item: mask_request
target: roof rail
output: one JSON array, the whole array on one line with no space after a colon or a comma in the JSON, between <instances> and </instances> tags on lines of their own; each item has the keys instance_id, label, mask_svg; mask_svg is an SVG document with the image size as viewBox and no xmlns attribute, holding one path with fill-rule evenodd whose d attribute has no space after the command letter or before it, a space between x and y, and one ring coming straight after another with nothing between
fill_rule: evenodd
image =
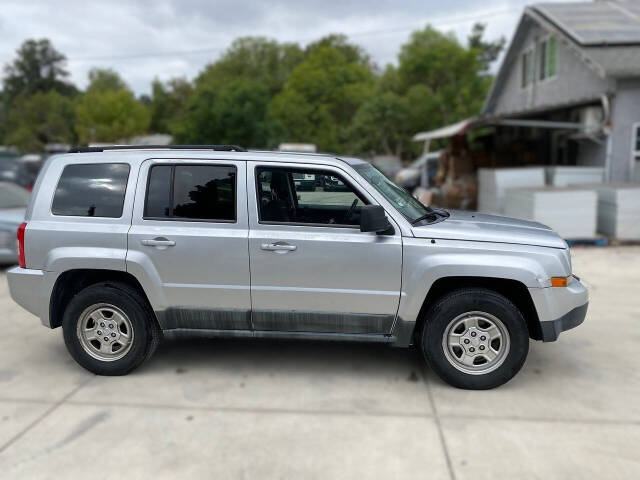
<instances>
[{"instance_id":1,"label":"roof rail","mask_svg":"<svg viewBox=\"0 0 640 480\"><path fill-rule=\"evenodd\" d=\"M137 145L133 146L121 145L122 146L115 145L111 146L89 147L74 147L70 149L68 153L90 153L114 150L139 150L158 149L181 150L208 150L234 152L246 152L247 150L242 147L234 145Z\"/></svg>"}]
</instances>

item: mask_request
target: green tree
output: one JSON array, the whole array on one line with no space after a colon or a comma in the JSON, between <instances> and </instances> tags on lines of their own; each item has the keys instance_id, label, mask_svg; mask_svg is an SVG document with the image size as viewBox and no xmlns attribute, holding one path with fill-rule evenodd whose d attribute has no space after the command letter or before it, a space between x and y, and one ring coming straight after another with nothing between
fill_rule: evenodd
<instances>
[{"instance_id":1,"label":"green tree","mask_svg":"<svg viewBox=\"0 0 640 480\"><path fill-rule=\"evenodd\" d=\"M503 38L493 42L484 41L484 25L476 24L470 34L468 47L461 45L453 34L444 34L428 26L421 30L413 32L409 40L400 50L397 68L389 65L378 78L376 93L361 106L356 115L351 129L352 147L358 152L378 152L406 157L417 155L422 147L410 139L417 131L433 129L479 113L492 79L488 74L489 64L496 59L504 45Z\"/></svg>"},{"instance_id":2,"label":"green tree","mask_svg":"<svg viewBox=\"0 0 640 480\"><path fill-rule=\"evenodd\" d=\"M176 143L228 143L251 147L264 148L268 146L269 132L266 121L267 109L272 96L281 90L291 72L302 59L303 53L297 45L279 43L259 37L248 37L235 40L220 60L208 66L202 74L196 79L194 91L190 96L181 121L170 122L169 126Z\"/></svg>"},{"instance_id":3,"label":"green tree","mask_svg":"<svg viewBox=\"0 0 640 480\"><path fill-rule=\"evenodd\" d=\"M274 98L270 108L270 119L275 127L274 136L280 141L303 142L315 143L320 150L341 152L347 150L350 142L348 131L351 122L357 110L373 92L375 81L367 56L361 54L353 55L354 49L349 49L342 45L336 46L333 39L326 44L321 41L311 47L305 60L296 67L281 92Z\"/></svg>"},{"instance_id":4,"label":"green tree","mask_svg":"<svg viewBox=\"0 0 640 480\"><path fill-rule=\"evenodd\" d=\"M100 92L111 91L127 90L128 88L126 84L117 72L111 69L106 69L94 68L90 70L88 75L89 79L89 84L87 88L87 93L96 91Z\"/></svg>"},{"instance_id":5,"label":"green tree","mask_svg":"<svg viewBox=\"0 0 640 480\"><path fill-rule=\"evenodd\" d=\"M151 116L150 130L153 132L168 133L177 128L180 122L184 121L184 117L189 99L193 93L194 89L192 84L183 78L175 78L163 83L156 79L152 84L152 94L150 102Z\"/></svg>"},{"instance_id":6,"label":"green tree","mask_svg":"<svg viewBox=\"0 0 640 480\"><path fill-rule=\"evenodd\" d=\"M113 142L146 132L148 128L150 118L149 111L145 106L135 99L134 95L127 89L101 91L97 90L89 91L83 95L76 109L76 121L75 128L80 143L85 144L93 142Z\"/></svg>"},{"instance_id":7,"label":"green tree","mask_svg":"<svg viewBox=\"0 0 640 480\"><path fill-rule=\"evenodd\" d=\"M3 144L6 133L8 127L7 122L7 118L8 114L7 109L7 105L5 104L4 93L3 91L0 91L0 144Z\"/></svg>"},{"instance_id":8,"label":"green tree","mask_svg":"<svg viewBox=\"0 0 640 480\"><path fill-rule=\"evenodd\" d=\"M66 57L55 49L47 38L38 40L31 39L25 41L16 52L17 56L14 61L4 66L3 93L5 105L9 106L18 95L25 94L29 95L38 92L55 91L64 94L71 94L76 92L75 87L66 81L69 74L65 68Z\"/></svg>"},{"instance_id":9,"label":"green tree","mask_svg":"<svg viewBox=\"0 0 640 480\"><path fill-rule=\"evenodd\" d=\"M261 37L243 37L234 41L221 59L210 65L206 69L196 80L196 87L203 83L210 87L220 87L229 80L241 78L262 83L267 87L270 94L272 95L280 91L294 68L303 60L304 55L298 44L286 43L281 43Z\"/></svg>"},{"instance_id":10,"label":"green tree","mask_svg":"<svg viewBox=\"0 0 640 480\"><path fill-rule=\"evenodd\" d=\"M177 143L199 143L236 144L247 147L264 148L268 140L268 131L265 119L269 101L268 87L262 83L243 79L233 79L220 88L210 88L200 85L183 121L173 125L173 131Z\"/></svg>"},{"instance_id":11,"label":"green tree","mask_svg":"<svg viewBox=\"0 0 640 480\"><path fill-rule=\"evenodd\" d=\"M478 51L483 71L488 72L491 65L498 57L504 48L506 41L505 37L503 36L494 41L486 41L484 38L486 28L486 24L480 23L473 24L472 30L468 38L469 47Z\"/></svg>"},{"instance_id":12,"label":"green tree","mask_svg":"<svg viewBox=\"0 0 640 480\"><path fill-rule=\"evenodd\" d=\"M43 151L46 144L51 142L68 143L74 143L75 138L73 130L74 111L73 100L54 91L38 92L31 95L22 94L14 99L13 104L8 116L8 129L5 140L7 144L17 146L20 150L30 152Z\"/></svg>"},{"instance_id":13,"label":"green tree","mask_svg":"<svg viewBox=\"0 0 640 480\"><path fill-rule=\"evenodd\" d=\"M380 153L401 157L407 146L407 138L410 133L407 129L407 122L409 115L409 105L406 98L388 90L387 92L377 92L358 109L350 129L351 145L352 149L357 152L371 154Z\"/></svg>"},{"instance_id":14,"label":"green tree","mask_svg":"<svg viewBox=\"0 0 640 480\"><path fill-rule=\"evenodd\" d=\"M315 42L310 43L306 48L304 53L306 58L318 50L328 48L338 50L342 53L346 61L367 65L370 69L374 70L375 68L369 56L360 46L349 43L347 38L345 35L335 34L331 34L322 38Z\"/></svg>"}]
</instances>

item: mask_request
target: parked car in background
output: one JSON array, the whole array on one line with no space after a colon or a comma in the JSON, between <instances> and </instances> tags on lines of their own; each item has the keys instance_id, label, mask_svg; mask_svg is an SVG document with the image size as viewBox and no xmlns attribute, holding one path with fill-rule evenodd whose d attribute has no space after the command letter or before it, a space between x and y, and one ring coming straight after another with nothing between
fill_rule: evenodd
<instances>
[{"instance_id":1,"label":"parked car in background","mask_svg":"<svg viewBox=\"0 0 640 480\"><path fill-rule=\"evenodd\" d=\"M426 188L432 186L432 181L438 170L438 164L440 156L440 151L435 151L422 155L408 166L399 171L396 175L395 180L398 185L410 191L419 186L422 186ZM427 185L421 185L422 175L423 170L426 165Z\"/></svg>"},{"instance_id":2,"label":"parked car in background","mask_svg":"<svg viewBox=\"0 0 640 480\"><path fill-rule=\"evenodd\" d=\"M19 157L13 158L0 158L0 181L14 183L30 191L34 185L37 174L30 171L29 167L25 162L21 161Z\"/></svg>"},{"instance_id":3,"label":"parked car in background","mask_svg":"<svg viewBox=\"0 0 640 480\"><path fill-rule=\"evenodd\" d=\"M586 318L588 291L572 273L569 246L551 229L538 223L480 214L433 209L420 203L369 163L359 159L320 155L244 151L236 146L173 146L145 150L124 147L84 149L50 158L18 232L19 265L6 273L12 298L51 328L62 327L67 350L80 365L97 374L125 375L151 356L161 337L183 335L341 340L384 343L403 348L415 343L435 372L457 388L484 389L504 384L520 370L527 355L530 338L551 342ZM298 173L337 178L345 192L298 192L292 175Z\"/></svg>"},{"instance_id":4,"label":"parked car in background","mask_svg":"<svg viewBox=\"0 0 640 480\"><path fill-rule=\"evenodd\" d=\"M12 264L16 264L18 259L16 235L19 225L23 222L30 195L27 190L13 183L0 181L0 264L5 265Z\"/></svg>"},{"instance_id":5,"label":"parked car in background","mask_svg":"<svg viewBox=\"0 0 640 480\"><path fill-rule=\"evenodd\" d=\"M296 190L301 191L314 191L317 185L317 180L315 174L298 173L294 173L293 176L294 183Z\"/></svg>"}]
</instances>

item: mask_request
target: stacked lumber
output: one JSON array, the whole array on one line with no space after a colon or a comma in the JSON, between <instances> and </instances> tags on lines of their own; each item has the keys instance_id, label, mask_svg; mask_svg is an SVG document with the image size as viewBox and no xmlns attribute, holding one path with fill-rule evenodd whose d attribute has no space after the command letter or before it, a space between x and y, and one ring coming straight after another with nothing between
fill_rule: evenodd
<instances>
[{"instance_id":1,"label":"stacked lumber","mask_svg":"<svg viewBox=\"0 0 640 480\"><path fill-rule=\"evenodd\" d=\"M536 221L546 225L557 231L560 236L566 239L586 239L595 238L596 234L597 207L598 195L592 188L574 187L560 187L548 186L546 187L535 187L508 189L505 196L505 215L512 217Z\"/></svg>"},{"instance_id":2,"label":"stacked lumber","mask_svg":"<svg viewBox=\"0 0 640 480\"><path fill-rule=\"evenodd\" d=\"M504 208L505 192L509 189L521 187L541 187L545 185L545 172L544 167L524 167L522 168L482 168L478 169L478 210L482 212L501 214L506 213Z\"/></svg>"},{"instance_id":3,"label":"stacked lumber","mask_svg":"<svg viewBox=\"0 0 640 480\"><path fill-rule=\"evenodd\" d=\"M554 186L564 186L588 184L601 183L604 181L604 168L596 167L570 166L556 166L552 167L547 167L546 171L547 183Z\"/></svg>"},{"instance_id":4,"label":"stacked lumber","mask_svg":"<svg viewBox=\"0 0 640 480\"><path fill-rule=\"evenodd\" d=\"M598 203L597 226L599 232L616 238L620 240L640 240L640 185L634 184L613 183L595 186L598 196Z\"/></svg>"}]
</instances>

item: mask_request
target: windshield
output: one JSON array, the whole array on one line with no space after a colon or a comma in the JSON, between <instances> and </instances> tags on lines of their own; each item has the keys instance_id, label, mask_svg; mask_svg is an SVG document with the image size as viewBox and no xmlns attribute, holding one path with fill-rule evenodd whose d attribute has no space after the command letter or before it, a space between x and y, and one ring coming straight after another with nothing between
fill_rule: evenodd
<instances>
[{"instance_id":1,"label":"windshield","mask_svg":"<svg viewBox=\"0 0 640 480\"><path fill-rule=\"evenodd\" d=\"M26 207L29 201L29 192L25 189L15 184L6 182L0 182L0 208L11 208Z\"/></svg>"},{"instance_id":2,"label":"windshield","mask_svg":"<svg viewBox=\"0 0 640 480\"><path fill-rule=\"evenodd\" d=\"M373 166L369 164L362 164L354 167L359 174L361 175L381 194L409 221L413 222L432 211L409 194L407 191L396 185Z\"/></svg>"}]
</instances>

